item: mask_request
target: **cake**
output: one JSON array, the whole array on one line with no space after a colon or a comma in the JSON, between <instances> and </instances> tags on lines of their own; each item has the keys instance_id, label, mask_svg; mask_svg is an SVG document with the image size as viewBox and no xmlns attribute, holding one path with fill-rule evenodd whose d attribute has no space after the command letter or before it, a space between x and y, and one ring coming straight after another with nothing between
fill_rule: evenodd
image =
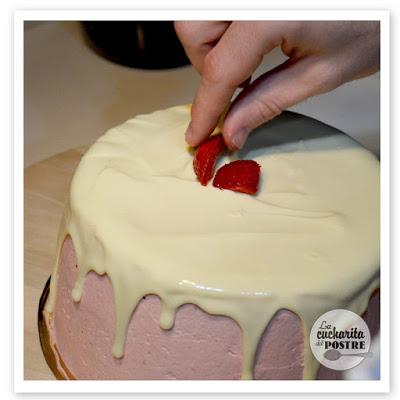
<instances>
[{"instance_id":1,"label":"cake","mask_svg":"<svg viewBox=\"0 0 400 400\"><path fill-rule=\"evenodd\" d=\"M57 258L44 315L60 375L66 379L332 379L339 377L335 371L321 368L309 349L309 333L314 321L326 311L343 307L365 317L373 333L379 327L379 163L375 156L346 135L329 126L297 114L286 112L253 132L242 151L225 153L218 161L217 168L235 159L253 159L262 167L259 191L253 196L199 184L193 171L193 152L185 144L184 133L190 119L190 107L183 105L136 117L107 132L84 155L75 173L59 234Z\"/></svg>"}]
</instances>

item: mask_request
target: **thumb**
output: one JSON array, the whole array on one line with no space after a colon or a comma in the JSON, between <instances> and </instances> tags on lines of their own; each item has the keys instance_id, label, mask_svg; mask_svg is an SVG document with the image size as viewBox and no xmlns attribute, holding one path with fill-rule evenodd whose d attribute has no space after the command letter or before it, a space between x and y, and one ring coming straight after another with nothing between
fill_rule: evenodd
<instances>
[{"instance_id":1,"label":"thumb","mask_svg":"<svg viewBox=\"0 0 400 400\"><path fill-rule=\"evenodd\" d=\"M223 132L225 143L233 150L242 148L250 132L258 126L280 114L283 110L300 102L312 96L332 90L340 84L339 79L340 73L335 69L334 64L326 60L319 60L315 57L310 56L296 61L289 60L271 71L261 76L249 86L243 90L233 103L225 118Z\"/></svg>"}]
</instances>

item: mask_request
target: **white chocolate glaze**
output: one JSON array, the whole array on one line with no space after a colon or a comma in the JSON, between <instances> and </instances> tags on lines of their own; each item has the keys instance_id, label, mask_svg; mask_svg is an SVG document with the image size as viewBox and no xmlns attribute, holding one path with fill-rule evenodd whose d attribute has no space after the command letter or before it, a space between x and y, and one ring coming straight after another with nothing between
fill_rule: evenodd
<instances>
[{"instance_id":1,"label":"white chocolate glaze","mask_svg":"<svg viewBox=\"0 0 400 400\"><path fill-rule=\"evenodd\" d=\"M185 144L184 133L190 117L189 106L179 106L146 115L138 116L109 131L96 142L85 155L75 173L59 237L59 249L67 234L71 235L78 258L79 277L72 292L73 299L79 303L86 275L91 269L100 274L107 273L113 285L117 323L112 351L115 357L123 357L126 331L131 315L140 299L147 294L157 294L164 302L159 324L164 330L173 327L176 309L182 304L193 303L209 313L230 316L240 325L243 335L243 379L251 379L255 354L260 337L274 314L283 307L296 312L303 322L305 342L304 379L315 379L319 365L313 357L308 344L309 332L313 323L322 313L335 308L345 308L362 315L371 294L379 285L379 163L373 155L345 135L326 125L293 113L286 113L253 132L244 149L236 153L228 153L218 162L218 166L237 158L255 159L261 166L261 182L258 194L254 196L216 189L211 183L205 188L197 182L192 168L193 156ZM47 312L53 310L55 302L58 260L52 276Z\"/></svg>"}]
</instances>

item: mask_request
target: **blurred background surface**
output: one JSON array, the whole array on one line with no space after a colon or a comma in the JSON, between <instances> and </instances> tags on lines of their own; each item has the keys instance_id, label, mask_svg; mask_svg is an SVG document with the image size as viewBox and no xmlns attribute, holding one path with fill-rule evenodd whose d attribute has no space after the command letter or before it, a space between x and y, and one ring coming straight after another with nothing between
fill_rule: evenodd
<instances>
[{"instance_id":1,"label":"blurred background surface","mask_svg":"<svg viewBox=\"0 0 400 400\"><path fill-rule=\"evenodd\" d=\"M155 53L160 55L158 61L169 69L144 69L138 60L139 69L118 64L105 57L87 36L81 23L69 21L45 22L25 22L24 47L24 95L25 167L63 151L93 142L108 129L136 115L192 101L199 79L198 73L189 65L172 69L166 58L179 58L179 49L175 52L166 46L172 33L157 34L160 40L149 42L145 31L134 34L132 47L143 46L150 51L150 62ZM318 119L349 134L379 155L379 90L380 84L379 73L370 77L347 84L330 93L313 98L290 109ZM272 53L265 57L253 78L281 63L286 57L276 48ZM130 62L135 64L134 53L130 52ZM183 64L185 59L177 60L178 65Z\"/></svg>"}]
</instances>

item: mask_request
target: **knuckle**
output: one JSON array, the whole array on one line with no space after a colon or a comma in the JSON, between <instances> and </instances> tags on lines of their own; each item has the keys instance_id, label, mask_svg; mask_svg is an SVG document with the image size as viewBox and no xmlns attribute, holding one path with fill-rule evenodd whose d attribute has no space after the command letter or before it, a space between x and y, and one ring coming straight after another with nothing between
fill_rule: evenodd
<instances>
[{"instance_id":1,"label":"knuckle","mask_svg":"<svg viewBox=\"0 0 400 400\"><path fill-rule=\"evenodd\" d=\"M284 108L281 100L274 98L268 98L256 97L255 102L256 112L261 122L265 122L279 115L283 112Z\"/></svg>"},{"instance_id":2,"label":"knuckle","mask_svg":"<svg viewBox=\"0 0 400 400\"><path fill-rule=\"evenodd\" d=\"M329 60L325 60L319 62L316 66L316 70L314 74L314 85L317 91L321 93L334 89L344 83L344 76L343 69L336 63ZM311 81L312 77L309 78Z\"/></svg>"},{"instance_id":3,"label":"knuckle","mask_svg":"<svg viewBox=\"0 0 400 400\"><path fill-rule=\"evenodd\" d=\"M300 82L306 93L310 92L310 94L315 95L324 93L334 89L344 83L344 77L343 70L337 62L329 59L321 59L319 60L311 60L312 62L305 69L301 77Z\"/></svg>"},{"instance_id":4,"label":"knuckle","mask_svg":"<svg viewBox=\"0 0 400 400\"><path fill-rule=\"evenodd\" d=\"M211 50L204 58L203 73L204 78L211 83L219 83L225 78L223 68L221 68L221 64L220 60L218 56L215 52Z\"/></svg>"}]
</instances>

